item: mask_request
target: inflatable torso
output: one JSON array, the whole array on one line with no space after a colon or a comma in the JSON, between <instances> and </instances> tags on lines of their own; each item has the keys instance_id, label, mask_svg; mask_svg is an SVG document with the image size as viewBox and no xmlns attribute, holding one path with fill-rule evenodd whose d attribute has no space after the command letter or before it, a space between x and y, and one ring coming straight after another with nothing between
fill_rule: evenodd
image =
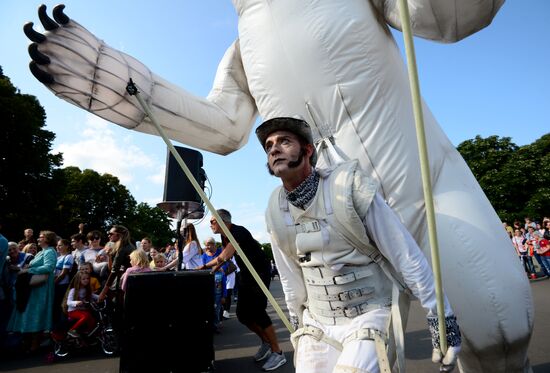
<instances>
[{"instance_id":1,"label":"inflatable torso","mask_svg":"<svg viewBox=\"0 0 550 373\"><path fill-rule=\"evenodd\" d=\"M423 195L412 107L407 76L403 62L394 40L376 18L375 11L367 0L306 2L250 0L234 2L239 16L239 37L242 61L251 94L263 119L298 114L311 124L317 138L334 137L336 146L349 159L358 159L361 165L379 184L381 193L422 247L426 255L430 257L423 205ZM467 340L461 361L461 370L481 372L524 371L526 346L525 339L532 327L532 304L529 285L497 216L465 163L438 125L425 104L424 113L445 288ZM502 352L502 344L509 347L507 354ZM507 271L494 271L505 267Z\"/></svg>"}]
</instances>

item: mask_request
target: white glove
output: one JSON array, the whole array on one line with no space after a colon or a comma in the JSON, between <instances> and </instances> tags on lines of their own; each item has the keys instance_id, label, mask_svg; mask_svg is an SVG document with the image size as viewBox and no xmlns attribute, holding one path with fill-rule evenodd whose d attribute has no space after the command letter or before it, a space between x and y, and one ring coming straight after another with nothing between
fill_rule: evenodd
<instances>
[{"instance_id":1,"label":"white glove","mask_svg":"<svg viewBox=\"0 0 550 373\"><path fill-rule=\"evenodd\" d=\"M427 317L429 329L432 337L432 344L433 348L432 357L432 362L440 364L440 372L450 372L454 369L461 347L461 333L455 316L453 315L445 317L447 343L448 349L444 356L440 348L439 329L438 319L436 315Z\"/></svg>"}]
</instances>

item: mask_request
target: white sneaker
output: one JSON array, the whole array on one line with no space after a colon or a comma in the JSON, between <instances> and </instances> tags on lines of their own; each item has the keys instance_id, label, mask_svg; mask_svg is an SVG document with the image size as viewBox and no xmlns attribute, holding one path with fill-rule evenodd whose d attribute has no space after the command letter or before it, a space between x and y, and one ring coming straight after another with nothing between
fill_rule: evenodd
<instances>
[{"instance_id":1,"label":"white sneaker","mask_svg":"<svg viewBox=\"0 0 550 373\"><path fill-rule=\"evenodd\" d=\"M265 341L259 348L257 352L254 356L254 360L258 362L263 360L268 357L271 353L271 347L269 343L265 343Z\"/></svg>"},{"instance_id":2,"label":"white sneaker","mask_svg":"<svg viewBox=\"0 0 550 373\"><path fill-rule=\"evenodd\" d=\"M280 353L272 352L269 357L265 364L261 368L265 371L271 371L276 369L285 364L287 361L283 352Z\"/></svg>"},{"instance_id":3,"label":"white sneaker","mask_svg":"<svg viewBox=\"0 0 550 373\"><path fill-rule=\"evenodd\" d=\"M230 319L230 315L228 311L226 310L224 310L223 313L223 318L228 319Z\"/></svg>"}]
</instances>

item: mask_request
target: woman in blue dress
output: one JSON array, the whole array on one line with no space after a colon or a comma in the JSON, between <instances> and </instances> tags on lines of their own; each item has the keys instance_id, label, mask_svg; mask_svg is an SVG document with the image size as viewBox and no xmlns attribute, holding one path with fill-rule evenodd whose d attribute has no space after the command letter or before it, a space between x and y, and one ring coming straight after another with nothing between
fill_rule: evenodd
<instances>
[{"instance_id":1,"label":"woman in blue dress","mask_svg":"<svg viewBox=\"0 0 550 373\"><path fill-rule=\"evenodd\" d=\"M40 343L40 338L43 332L51 330L52 322L52 315L54 295L54 278L57 255L55 247L57 240L57 236L54 232L48 231L42 231L39 236L38 242L42 249L30 263L28 269L22 269L18 274L18 280L22 282L21 287L24 291L16 293L16 300L17 306L12 315L9 323L8 330L15 332L23 333L25 345L32 352L36 351L39 347ZM48 275L47 280L41 284L31 287L29 283L29 274L33 275ZM24 292L27 286L28 298L26 304L20 302Z\"/></svg>"}]
</instances>

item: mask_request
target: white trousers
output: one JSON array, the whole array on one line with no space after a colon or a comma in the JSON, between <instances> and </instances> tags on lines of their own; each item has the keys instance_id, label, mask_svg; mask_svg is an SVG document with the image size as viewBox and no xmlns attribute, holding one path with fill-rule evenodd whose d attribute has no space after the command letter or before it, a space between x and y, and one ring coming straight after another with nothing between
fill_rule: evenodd
<instances>
[{"instance_id":1,"label":"white trousers","mask_svg":"<svg viewBox=\"0 0 550 373\"><path fill-rule=\"evenodd\" d=\"M374 340L353 340L343 345L342 351L321 340L316 339L310 335L303 335L296 341L295 348L296 373L379 373L378 360ZM349 324L336 326L330 325L324 325L313 319L308 310L304 310L303 321L304 325L311 325L321 329L326 336L342 343L347 336L362 328L371 328L384 331L389 314L389 310L381 309L366 313L355 318Z\"/></svg>"}]
</instances>

